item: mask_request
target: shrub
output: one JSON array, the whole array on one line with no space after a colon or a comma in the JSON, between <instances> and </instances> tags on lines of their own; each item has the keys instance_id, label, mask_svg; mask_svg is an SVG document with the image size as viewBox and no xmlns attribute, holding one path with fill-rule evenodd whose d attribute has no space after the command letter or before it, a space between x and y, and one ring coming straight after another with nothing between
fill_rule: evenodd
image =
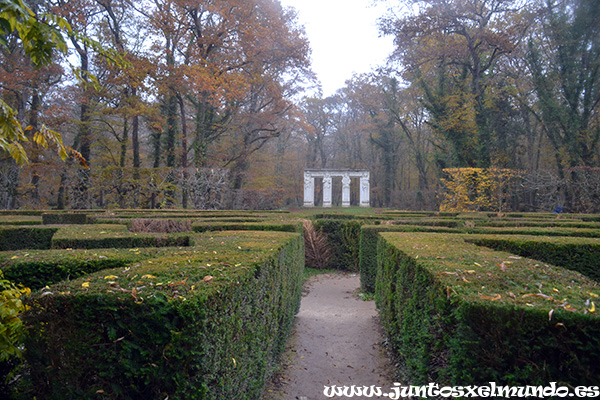
<instances>
[{"instance_id":1,"label":"shrub","mask_svg":"<svg viewBox=\"0 0 600 400\"><path fill-rule=\"evenodd\" d=\"M183 220L159 219L133 219L128 226L129 231L134 232L141 232L148 233L146 232L161 233L170 233L191 232L191 221L188 219Z\"/></svg>"},{"instance_id":2,"label":"shrub","mask_svg":"<svg viewBox=\"0 0 600 400\"><path fill-rule=\"evenodd\" d=\"M0 269L0 391L3 393L8 393L8 381L13 378L14 372L19 363L21 356L21 349L23 342L25 330L24 326L20 318L25 309L21 299L22 295L31 293L29 289L22 287L18 287L11 282L5 279Z\"/></svg>"},{"instance_id":3,"label":"shrub","mask_svg":"<svg viewBox=\"0 0 600 400\"><path fill-rule=\"evenodd\" d=\"M68 226L60 228L52 240L52 249L85 248L89 249L96 248L125 248L150 247L189 246L191 242L190 236L182 234L158 234L152 233L140 234L128 231L126 226L122 225L109 224L105 225L101 224L87 225L85 228Z\"/></svg>"},{"instance_id":4,"label":"shrub","mask_svg":"<svg viewBox=\"0 0 600 400\"><path fill-rule=\"evenodd\" d=\"M318 219L315 223L315 228L326 236L328 246L331 250L331 255L329 261L328 269L333 269L357 272L359 271L359 254L360 222L354 220L338 219Z\"/></svg>"},{"instance_id":5,"label":"shrub","mask_svg":"<svg viewBox=\"0 0 600 400\"><path fill-rule=\"evenodd\" d=\"M300 302L304 256L302 238L298 233L248 232L242 236L214 235L198 238L201 249L211 248L210 252L182 249L169 256L152 260L130 268L107 270L71 282L55 285L30 298L31 310L23 317L30 328L26 356L33 372L30 396L51 400L68 398L97 399L99 395L110 398L162 399L258 399L264 384L284 346Z\"/></svg>"},{"instance_id":6,"label":"shrub","mask_svg":"<svg viewBox=\"0 0 600 400\"><path fill-rule=\"evenodd\" d=\"M51 246L51 242L53 235L57 232L58 228L50 227L22 227L0 226L0 251L27 249L49 249Z\"/></svg>"},{"instance_id":7,"label":"shrub","mask_svg":"<svg viewBox=\"0 0 600 400\"><path fill-rule=\"evenodd\" d=\"M502 237L482 236L483 237L466 238L467 241L477 245L489 247L497 250L510 252L524 257L528 257L576 271L596 280L600 280L600 244L596 239L576 238L539 237L515 236Z\"/></svg>"},{"instance_id":8,"label":"shrub","mask_svg":"<svg viewBox=\"0 0 600 400\"><path fill-rule=\"evenodd\" d=\"M63 225L82 224L87 224L89 223L87 214L77 213L43 213L42 216L42 222L44 225L55 224Z\"/></svg>"},{"instance_id":9,"label":"shrub","mask_svg":"<svg viewBox=\"0 0 600 400\"><path fill-rule=\"evenodd\" d=\"M295 232L302 232L302 224L291 222L273 222L265 221L260 223L235 223L213 222L197 222L192 225L192 230L196 232L223 231L272 231Z\"/></svg>"},{"instance_id":10,"label":"shrub","mask_svg":"<svg viewBox=\"0 0 600 400\"><path fill-rule=\"evenodd\" d=\"M494 382L505 385L543 385L556 380L572 386L595 384L600 373L600 320L593 301L599 296L597 284L582 275L525 258L511 258L509 254L478 247L456 236L420 233L382 233L378 247L378 269L376 287L376 300L382 321L396 350L404 380L417 384L432 382L449 385L467 385Z\"/></svg>"},{"instance_id":11,"label":"shrub","mask_svg":"<svg viewBox=\"0 0 600 400\"><path fill-rule=\"evenodd\" d=\"M150 258L153 252L148 252L141 255L139 250L135 252L128 251L120 253L112 252L97 253L83 252L81 250L61 251L52 250L33 255L26 253L27 257L15 254L7 259L0 259L0 264L4 269L5 277L13 282L22 284L34 290L68 279L75 279L93 272L111 268L124 267L133 262Z\"/></svg>"}]
</instances>

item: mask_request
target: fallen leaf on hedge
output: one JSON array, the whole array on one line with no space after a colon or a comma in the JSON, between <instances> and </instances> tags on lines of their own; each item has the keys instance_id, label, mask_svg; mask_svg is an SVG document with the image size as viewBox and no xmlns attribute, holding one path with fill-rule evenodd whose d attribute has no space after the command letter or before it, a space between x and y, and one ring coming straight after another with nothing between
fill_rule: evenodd
<instances>
[{"instance_id":1,"label":"fallen leaf on hedge","mask_svg":"<svg viewBox=\"0 0 600 400\"><path fill-rule=\"evenodd\" d=\"M456 274L458 273L454 272L445 271L437 274L438 276L441 275L458 275Z\"/></svg>"},{"instance_id":2,"label":"fallen leaf on hedge","mask_svg":"<svg viewBox=\"0 0 600 400\"><path fill-rule=\"evenodd\" d=\"M139 251L139 248L135 248L137 249L130 249L127 251L135 252Z\"/></svg>"},{"instance_id":3,"label":"fallen leaf on hedge","mask_svg":"<svg viewBox=\"0 0 600 400\"><path fill-rule=\"evenodd\" d=\"M577 311L577 309L569 305L567 305L563 308L566 310L572 312Z\"/></svg>"},{"instance_id":4,"label":"fallen leaf on hedge","mask_svg":"<svg viewBox=\"0 0 600 400\"><path fill-rule=\"evenodd\" d=\"M567 330L566 326L562 323L559 323L555 324L555 327L562 327L566 330Z\"/></svg>"},{"instance_id":5,"label":"fallen leaf on hedge","mask_svg":"<svg viewBox=\"0 0 600 400\"><path fill-rule=\"evenodd\" d=\"M113 280L118 279L118 277L114 275L108 275L103 278L106 280L110 280L108 279Z\"/></svg>"},{"instance_id":6,"label":"fallen leaf on hedge","mask_svg":"<svg viewBox=\"0 0 600 400\"><path fill-rule=\"evenodd\" d=\"M591 292L588 292L589 295L593 297L597 298L600 296L596 294Z\"/></svg>"},{"instance_id":7,"label":"fallen leaf on hedge","mask_svg":"<svg viewBox=\"0 0 600 400\"><path fill-rule=\"evenodd\" d=\"M514 299L516 299L516 295L512 292L508 292L508 294L507 292L508 296Z\"/></svg>"},{"instance_id":8,"label":"fallen leaf on hedge","mask_svg":"<svg viewBox=\"0 0 600 400\"><path fill-rule=\"evenodd\" d=\"M591 307L587 310L592 313L596 312L595 306L594 302L591 302Z\"/></svg>"},{"instance_id":9,"label":"fallen leaf on hedge","mask_svg":"<svg viewBox=\"0 0 600 400\"><path fill-rule=\"evenodd\" d=\"M233 363L234 367L237 367L237 363L235 359L236 358L232 358Z\"/></svg>"},{"instance_id":10,"label":"fallen leaf on hedge","mask_svg":"<svg viewBox=\"0 0 600 400\"><path fill-rule=\"evenodd\" d=\"M500 267L501 271L505 272L507 268L507 266L504 262L497 265L501 266Z\"/></svg>"},{"instance_id":11,"label":"fallen leaf on hedge","mask_svg":"<svg viewBox=\"0 0 600 400\"><path fill-rule=\"evenodd\" d=\"M147 274L145 275L144 275L140 278L145 279L156 279L157 277L153 275Z\"/></svg>"},{"instance_id":12,"label":"fallen leaf on hedge","mask_svg":"<svg viewBox=\"0 0 600 400\"><path fill-rule=\"evenodd\" d=\"M463 276L462 279L464 282L469 283L471 282L469 281Z\"/></svg>"},{"instance_id":13,"label":"fallen leaf on hedge","mask_svg":"<svg viewBox=\"0 0 600 400\"><path fill-rule=\"evenodd\" d=\"M12 256L11 259L16 259L20 257L16 255L14 256Z\"/></svg>"},{"instance_id":14,"label":"fallen leaf on hedge","mask_svg":"<svg viewBox=\"0 0 600 400\"><path fill-rule=\"evenodd\" d=\"M465 272L465 273L472 274L473 274L477 271L473 270L468 270L466 271Z\"/></svg>"},{"instance_id":15,"label":"fallen leaf on hedge","mask_svg":"<svg viewBox=\"0 0 600 400\"><path fill-rule=\"evenodd\" d=\"M516 259L520 259L523 257L515 256L510 256L507 258Z\"/></svg>"},{"instance_id":16,"label":"fallen leaf on hedge","mask_svg":"<svg viewBox=\"0 0 600 400\"><path fill-rule=\"evenodd\" d=\"M560 292L558 289L554 288L553 287L553 291L557 293L561 293Z\"/></svg>"},{"instance_id":17,"label":"fallen leaf on hedge","mask_svg":"<svg viewBox=\"0 0 600 400\"><path fill-rule=\"evenodd\" d=\"M549 312L549 321L551 321L553 313L554 313L554 309L551 309Z\"/></svg>"},{"instance_id":18,"label":"fallen leaf on hedge","mask_svg":"<svg viewBox=\"0 0 600 400\"><path fill-rule=\"evenodd\" d=\"M482 265L476 262L474 262L474 265L479 266L480 266Z\"/></svg>"},{"instance_id":19,"label":"fallen leaf on hedge","mask_svg":"<svg viewBox=\"0 0 600 400\"><path fill-rule=\"evenodd\" d=\"M108 232L104 231L101 231L100 234L105 234Z\"/></svg>"},{"instance_id":20,"label":"fallen leaf on hedge","mask_svg":"<svg viewBox=\"0 0 600 400\"><path fill-rule=\"evenodd\" d=\"M88 288L90 283L88 282L83 282L81 286L85 288Z\"/></svg>"},{"instance_id":21,"label":"fallen leaf on hedge","mask_svg":"<svg viewBox=\"0 0 600 400\"><path fill-rule=\"evenodd\" d=\"M204 282L208 282L214 279L213 276L209 275L208 275L204 277L203 280Z\"/></svg>"},{"instance_id":22,"label":"fallen leaf on hedge","mask_svg":"<svg viewBox=\"0 0 600 400\"><path fill-rule=\"evenodd\" d=\"M538 293L532 294L534 293L530 293L522 295L522 298L531 297L537 297L542 298L546 300L550 301L554 300L552 296L546 295L542 293Z\"/></svg>"},{"instance_id":23,"label":"fallen leaf on hedge","mask_svg":"<svg viewBox=\"0 0 600 400\"><path fill-rule=\"evenodd\" d=\"M493 297L480 294L480 298L483 299L494 301L502 300L501 299L501 295L499 294L495 294Z\"/></svg>"},{"instance_id":24,"label":"fallen leaf on hedge","mask_svg":"<svg viewBox=\"0 0 600 400\"><path fill-rule=\"evenodd\" d=\"M450 300L450 286L448 286L446 287L447 299Z\"/></svg>"}]
</instances>

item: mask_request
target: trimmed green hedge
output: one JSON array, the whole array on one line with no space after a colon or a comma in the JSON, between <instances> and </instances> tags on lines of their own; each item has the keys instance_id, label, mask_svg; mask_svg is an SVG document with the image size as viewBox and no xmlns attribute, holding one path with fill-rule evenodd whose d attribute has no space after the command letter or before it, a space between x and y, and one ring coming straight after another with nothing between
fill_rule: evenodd
<instances>
[{"instance_id":1,"label":"trimmed green hedge","mask_svg":"<svg viewBox=\"0 0 600 400\"><path fill-rule=\"evenodd\" d=\"M33 290L41 289L47 285L51 285L67 279L74 279L100 270L118 267L124 267L131 263L159 256L171 251L177 251L173 248L146 248L122 250L118 249L90 251L86 250L52 250L34 251L30 250L24 251L0 253L0 268L4 273L6 278L15 283L19 283Z\"/></svg>"},{"instance_id":2,"label":"trimmed green hedge","mask_svg":"<svg viewBox=\"0 0 600 400\"><path fill-rule=\"evenodd\" d=\"M122 225L108 224L96 224L83 227L79 226L73 226L61 227L56 233L52 239L52 249L70 249L77 248L82 249L105 248L125 248L148 247L159 247L190 246L191 242L190 235L186 233L168 234L152 233L137 233L129 232L126 226Z\"/></svg>"},{"instance_id":3,"label":"trimmed green hedge","mask_svg":"<svg viewBox=\"0 0 600 400\"><path fill-rule=\"evenodd\" d=\"M253 223L249 222L243 223L209 222L197 222L192 225L192 230L195 232L224 231L228 231L232 230L237 231L271 231L294 232L302 232L302 227L300 223L292 222L274 222L266 221L259 223Z\"/></svg>"},{"instance_id":4,"label":"trimmed green hedge","mask_svg":"<svg viewBox=\"0 0 600 400\"><path fill-rule=\"evenodd\" d=\"M88 224L89 222L87 214L77 213L43 213L42 216L42 223L45 225L51 225L84 224Z\"/></svg>"},{"instance_id":5,"label":"trimmed green hedge","mask_svg":"<svg viewBox=\"0 0 600 400\"><path fill-rule=\"evenodd\" d=\"M331 251L331 255L327 269L333 269L345 271L358 272L359 268L360 235L361 223L355 220L341 219L317 219L314 224L315 228L325 234Z\"/></svg>"},{"instance_id":6,"label":"trimmed green hedge","mask_svg":"<svg viewBox=\"0 0 600 400\"><path fill-rule=\"evenodd\" d=\"M600 376L600 319L593 303L600 295L597 283L577 273L524 258L511 258L511 254L495 251L464 242L460 236L420 233L381 233L378 246L378 269L376 287L376 299L382 322L397 353L403 379L413 384L467 385L494 382L505 385L544 385L554 381L570 385L596 385Z\"/></svg>"},{"instance_id":7,"label":"trimmed green hedge","mask_svg":"<svg viewBox=\"0 0 600 400\"><path fill-rule=\"evenodd\" d=\"M54 227L26 227L0 226L0 251L27 249L50 249L53 235L57 232L58 228Z\"/></svg>"},{"instance_id":8,"label":"trimmed green hedge","mask_svg":"<svg viewBox=\"0 0 600 400\"><path fill-rule=\"evenodd\" d=\"M168 257L146 261L137 266L102 271L74 281L59 284L34 295L27 303L32 307L23 318L29 328L26 356L31 368L30 398L57 399L95 399L100 398L139 399L258 399L267 378L274 368L278 355L282 352L301 298L304 257L303 242L300 234L279 232L228 232L203 237L196 248L179 250Z\"/></svg>"},{"instance_id":9,"label":"trimmed green hedge","mask_svg":"<svg viewBox=\"0 0 600 400\"><path fill-rule=\"evenodd\" d=\"M359 241L360 245L359 256L359 264L361 288L366 293L375 293L375 284L377 272L377 248L379 232L443 232L454 233L459 232L454 229L442 227L437 227L406 225L366 225L361 228Z\"/></svg>"},{"instance_id":10,"label":"trimmed green hedge","mask_svg":"<svg viewBox=\"0 0 600 400\"><path fill-rule=\"evenodd\" d=\"M576 271L596 280L600 280L600 241L596 239L584 238L546 237L516 236L481 236L479 237L466 237L465 240L480 246L490 247L497 250L510 252L524 257L528 257Z\"/></svg>"},{"instance_id":11,"label":"trimmed green hedge","mask_svg":"<svg viewBox=\"0 0 600 400\"><path fill-rule=\"evenodd\" d=\"M41 225L42 221L39 216L19 215L0 215L0 225Z\"/></svg>"}]
</instances>

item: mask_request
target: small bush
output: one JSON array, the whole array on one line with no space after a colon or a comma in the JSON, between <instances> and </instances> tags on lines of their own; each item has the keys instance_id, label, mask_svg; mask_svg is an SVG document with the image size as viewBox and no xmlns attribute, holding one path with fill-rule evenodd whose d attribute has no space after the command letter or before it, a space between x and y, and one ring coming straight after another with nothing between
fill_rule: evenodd
<instances>
[{"instance_id":1,"label":"small bush","mask_svg":"<svg viewBox=\"0 0 600 400\"><path fill-rule=\"evenodd\" d=\"M134 219L128 226L129 231L134 232L142 232L146 233L150 232L157 233L170 233L191 232L191 222L189 219L185 220L157 219Z\"/></svg>"}]
</instances>

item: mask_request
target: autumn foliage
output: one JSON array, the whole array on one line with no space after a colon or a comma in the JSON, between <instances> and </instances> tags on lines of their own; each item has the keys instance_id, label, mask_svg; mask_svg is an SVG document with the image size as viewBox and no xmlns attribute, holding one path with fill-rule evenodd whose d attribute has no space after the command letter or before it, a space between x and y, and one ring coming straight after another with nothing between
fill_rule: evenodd
<instances>
[{"instance_id":1,"label":"autumn foliage","mask_svg":"<svg viewBox=\"0 0 600 400\"><path fill-rule=\"evenodd\" d=\"M440 211L457 212L480 211L495 211L500 212L505 210L505 205L510 198L514 183L522 174L522 172L508 169L488 168L489 169L473 168L452 168L454 169L443 169L447 177L442 179L442 183L445 185L446 189L442 203L440 207Z\"/></svg>"}]
</instances>

